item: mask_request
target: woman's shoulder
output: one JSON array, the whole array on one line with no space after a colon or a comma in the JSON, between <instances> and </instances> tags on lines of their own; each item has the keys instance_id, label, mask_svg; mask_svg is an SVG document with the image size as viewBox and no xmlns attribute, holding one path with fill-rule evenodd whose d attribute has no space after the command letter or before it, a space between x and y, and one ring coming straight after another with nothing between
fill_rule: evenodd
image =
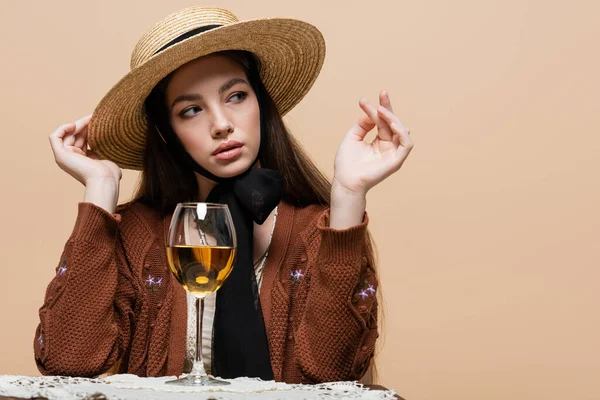
<instances>
[{"instance_id":1,"label":"woman's shoulder","mask_svg":"<svg viewBox=\"0 0 600 400\"><path fill-rule=\"evenodd\" d=\"M145 231L156 232L156 226L159 225L163 222L163 218L158 210L138 199L134 199L118 205L116 208L115 214L120 215L121 223L121 229L126 231L133 232L147 230Z\"/></svg>"},{"instance_id":2,"label":"woman's shoulder","mask_svg":"<svg viewBox=\"0 0 600 400\"><path fill-rule=\"evenodd\" d=\"M313 218L319 215L330 208L328 204L319 204L299 205L295 205L285 202L286 206L293 208L296 216L303 219L308 218Z\"/></svg>"},{"instance_id":3,"label":"woman's shoulder","mask_svg":"<svg viewBox=\"0 0 600 400\"><path fill-rule=\"evenodd\" d=\"M121 215L122 218L131 217L135 215L140 216L148 216L159 212L139 199L132 199L125 202L117 205L115 213Z\"/></svg>"},{"instance_id":4,"label":"woman's shoulder","mask_svg":"<svg viewBox=\"0 0 600 400\"><path fill-rule=\"evenodd\" d=\"M329 213L329 204L323 204L295 205L288 202L283 202L284 206L289 210L293 210L293 215L294 225L298 227L302 227L309 230L316 230L318 222L322 216Z\"/></svg>"}]
</instances>

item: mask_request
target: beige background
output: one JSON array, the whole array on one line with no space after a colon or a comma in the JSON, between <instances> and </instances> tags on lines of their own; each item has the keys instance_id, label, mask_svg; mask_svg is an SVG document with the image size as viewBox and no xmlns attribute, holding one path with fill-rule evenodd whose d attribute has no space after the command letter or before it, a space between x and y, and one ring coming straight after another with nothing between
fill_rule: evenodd
<instances>
[{"instance_id":1,"label":"beige background","mask_svg":"<svg viewBox=\"0 0 600 400\"><path fill-rule=\"evenodd\" d=\"M357 101L362 94L375 104L379 90L388 88L396 114L410 127L416 145L402 169L369 193L370 226L380 250L380 268L385 300L384 339L377 359L382 383L408 399L600 399L600 261L598 241L600 192L599 53L598 1L415 1L219 1L242 19L281 15L307 20L322 29L329 49L322 73L308 95L285 120L330 177L337 144L361 112ZM3 144L0 148L2 278L0 294L0 374L38 374L31 351L38 309L72 225L84 188L55 165L47 137L58 125L90 113L102 96L129 68L129 55L140 35L155 22L176 9L195 4L190 1L5 1L0 2L1 74L0 107ZM122 183L122 200L129 199L137 174L126 171Z\"/></svg>"}]
</instances>

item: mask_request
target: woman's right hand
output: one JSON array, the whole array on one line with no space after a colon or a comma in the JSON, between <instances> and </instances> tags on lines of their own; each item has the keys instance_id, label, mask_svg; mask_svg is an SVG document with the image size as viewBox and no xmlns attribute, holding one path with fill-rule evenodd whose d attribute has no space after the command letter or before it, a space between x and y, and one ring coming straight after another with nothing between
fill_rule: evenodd
<instances>
[{"instance_id":1,"label":"woman's right hand","mask_svg":"<svg viewBox=\"0 0 600 400\"><path fill-rule=\"evenodd\" d=\"M95 152L87 148L87 138L88 124L92 114L90 114L74 122L62 125L49 135L49 138L56 162L60 168L72 176L86 186L93 182L98 182L110 180L118 185L122 175L121 169L112 161L99 159Z\"/></svg>"},{"instance_id":2,"label":"woman's right hand","mask_svg":"<svg viewBox=\"0 0 600 400\"><path fill-rule=\"evenodd\" d=\"M56 162L60 168L82 183L86 188L84 202L90 202L104 209L110 213L115 213L119 195L119 184L123 173L117 164L109 160L101 160L94 151L87 148L87 135L91 114L71 123L62 125L49 135L50 142Z\"/></svg>"}]
</instances>

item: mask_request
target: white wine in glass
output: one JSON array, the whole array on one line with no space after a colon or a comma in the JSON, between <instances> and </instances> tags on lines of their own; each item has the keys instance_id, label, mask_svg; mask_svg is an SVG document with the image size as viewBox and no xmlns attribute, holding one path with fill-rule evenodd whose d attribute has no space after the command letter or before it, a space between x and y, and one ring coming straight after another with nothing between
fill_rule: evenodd
<instances>
[{"instance_id":1,"label":"white wine in glass","mask_svg":"<svg viewBox=\"0 0 600 400\"><path fill-rule=\"evenodd\" d=\"M201 355L201 337L204 302L204 297L219 289L231 272L235 263L237 246L235 230L228 206L224 204L191 202L178 204L174 211L168 233L166 246L169 266L173 274L184 289L196 297L196 315L198 324L196 334L196 355L191 372L186 376L180 379L170 381L166 383L190 386L219 385L229 384L229 382L212 378L206 374Z\"/></svg>"},{"instance_id":2,"label":"white wine in glass","mask_svg":"<svg viewBox=\"0 0 600 400\"><path fill-rule=\"evenodd\" d=\"M184 288L193 295L201 298L214 292L220 288L232 270L235 259L236 251L234 247L224 246L201 246L182 245L167 247L169 264L178 281Z\"/></svg>"}]
</instances>

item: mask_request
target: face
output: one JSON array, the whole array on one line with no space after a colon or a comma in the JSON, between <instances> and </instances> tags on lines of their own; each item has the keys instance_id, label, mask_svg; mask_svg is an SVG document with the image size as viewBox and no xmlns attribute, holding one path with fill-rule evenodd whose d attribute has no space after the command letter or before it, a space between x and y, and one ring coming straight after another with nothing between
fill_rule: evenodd
<instances>
[{"instance_id":1,"label":"face","mask_svg":"<svg viewBox=\"0 0 600 400\"><path fill-rule=\"evenodd\" d=\"M258 101L242 67L230 58L220 55L208 55L185 64L174 73L167 87L166 94L167 107L170 111L170 121L172 127L187 151L195 161L214 175L225 178L235 176L247 170L258 155L260 140L260 115ZM225 150L219 147L225 145Z\"/></svg>"}]
</instances>

